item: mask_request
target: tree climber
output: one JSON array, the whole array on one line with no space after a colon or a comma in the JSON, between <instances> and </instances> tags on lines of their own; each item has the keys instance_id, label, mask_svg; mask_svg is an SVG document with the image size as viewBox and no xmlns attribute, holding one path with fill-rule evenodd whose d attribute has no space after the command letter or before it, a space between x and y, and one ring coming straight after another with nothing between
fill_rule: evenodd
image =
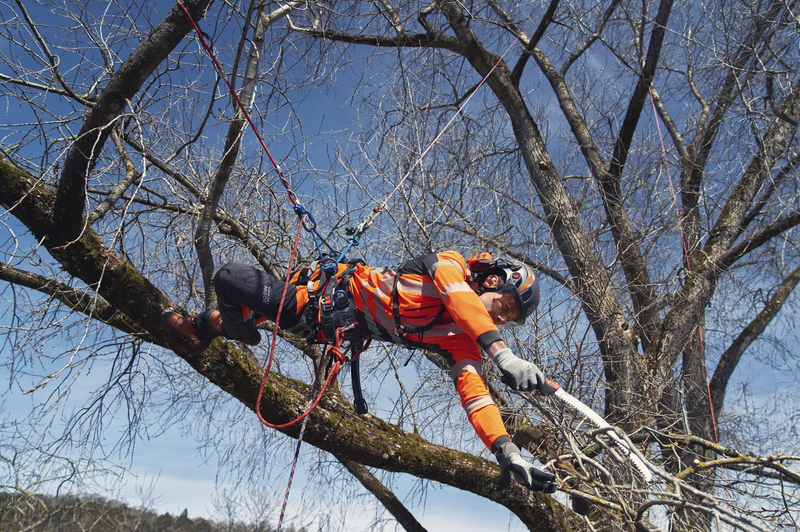
<instances>
[{"instance_id":1,"label":"tree climber","mask_svg":"<svg viewBox=\"0 0 800 532\"><path fill-rule=\"evenodd\" d=\"M350 325L347 338L352 341L356 335L439 353L447 359L461 402L475 431L503 468L510 471L519 482L530 489L552 493L556 487L554 475L535 467L521 457L519 449L510 439L499 412L483 381L481 350L485 351L501 372L505 383L514 390L547 392L544 375L536 365L515 356L502 339L497 327L511 321L522 324L539 304L539 282L531 268L521 262L508 259L495 259L487 252L466 260L454 250L437 254L426 254L408 261L396 271L387 267L368 267L360 261L329 266L330 275L323 273L318 262L293 273L284 300L279 327L314 341L331 341L333 328ZM163 313L162 325L177 337L190 339L198 349L205 349L217 335L255 345L261 340L256 325L266 320L274 321L282 298L284 282L253 266L232 262L220 268L213 278L219 307L188 319L174 312Z\"/></svg>"}]
</instances>

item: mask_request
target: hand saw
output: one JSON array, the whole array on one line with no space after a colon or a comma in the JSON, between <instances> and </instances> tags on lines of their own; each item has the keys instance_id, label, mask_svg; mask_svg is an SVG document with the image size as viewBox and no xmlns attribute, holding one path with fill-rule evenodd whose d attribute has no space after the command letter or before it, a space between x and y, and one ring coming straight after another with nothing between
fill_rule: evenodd
<instances>
[{"instance_id":1,"label":"hand saw","mask_svg":"<svg viewBox=\"0 0 800 532\"><path fill-rule=\"evenodd\" d=\"M625 453L632 462L643 478L648 482L652 482L652 475L650 470L645 464L637 455L633 453L626 441L620 438L608 422L586 405L570 394L562 389L558 383L547 378L545 384L540 386L538 390L542 395L553 395L563 402L575 409L591 422L595 426L602 429L609 429L607 433Z\"/></svg>"}]
</instances>

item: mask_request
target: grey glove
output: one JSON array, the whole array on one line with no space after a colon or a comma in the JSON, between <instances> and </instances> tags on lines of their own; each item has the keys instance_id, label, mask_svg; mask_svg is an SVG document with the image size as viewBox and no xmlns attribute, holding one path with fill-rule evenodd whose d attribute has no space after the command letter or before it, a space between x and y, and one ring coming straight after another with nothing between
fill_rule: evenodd
<instances>
[{"instance_id":1,"label":"grey glove","mask_svg":"<svg viewBox=\"0 0 800 532\"><path fill-rule=\"evenodd\" d=\"M509 441L499 445L499 449L495 453L495 457L500 465L511 473L517 482L534 491L542 491L546 493L552 493L556 491L555 475L537 468L522 458L519 448L513 443Z\"/></svg>"},{"instance_id":2,"label":"grey glove","mask_svg":"<svg viewBox=\"0 0 800 532\"><path fill-rule=\"evenodd\" d=\"M520 391L531 392L540 388L545 382L545 376L537 366L531 362L525 361L515 356L508 347L497 352L491 359L499 369L503 376L503 382L514 390Z\"/></svg>"}]
</instances>

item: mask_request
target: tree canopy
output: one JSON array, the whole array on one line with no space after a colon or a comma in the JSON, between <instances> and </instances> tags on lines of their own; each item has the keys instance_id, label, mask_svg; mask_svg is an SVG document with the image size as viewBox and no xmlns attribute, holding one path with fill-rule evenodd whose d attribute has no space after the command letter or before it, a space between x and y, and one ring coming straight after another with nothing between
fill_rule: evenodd
<instances>
[{"instance_id":1,"label":"tree canopy","mask_svg":"<svg viewBox=\"0 0 800 532\"><path fill-rule=\"evenodd\" d=\"M372 264L395 265L425 250L489 251L524 261L539 273L543 299L530 325L501 331L513 349L624 431L656 472L656 482L647 487L603 434L591 431L566 405L509 392L491 372L485 376L513 439L556 474L569 500L532 493L510 482L469 430L441 356L376 345L364 355L366 387L376 415L356 415L347 385L330 390L309 417L304 440L320 451L320 474L355 491L366 489L407 531L423 528L390 488L394 472L472 492L506 507L531 530L709 530L719 521L741 530L776 530L798 525L797 439L784 431L798 419L796 286L800 277L797 123L800 118L798 7L794 1L607 2L407 2L186 0L172 7L128 1L1 2L0 99L0 202L2 206L3 373L8 393L29 392L38 406L29 412L3 412L0 439L3 487L27 494L49 480L78 486L102 461L132 450L138 434L177 422L193 427L242 483L253 481L280 455L241 456L240 449L284 445L284 437L259 425L254 410L269 342L254 348L217 339L205 352L170 337L158 324L163 311L176 308L188 314L214 305L212 273L229 259L248 260L279 276L284 272L299 224L283 185L225 86L229 80L320 234L341 250L346 232L385 205L354 251ZM267 382L260 412L273 424L291 420L307 406L313 370L324 364L319 348L282 332L277 367ZM773 398L749 403L744 368L762 365L784 374L790 385ZM225 77L217 74L181 4L207 35ZM126 418L128 429L111 448L103 440L111 422ZM306 230L300 242L300 263L316 259L314 240ZM83 407L54 422L66 399L84 394Z\"/></svg>"}]
</instances>

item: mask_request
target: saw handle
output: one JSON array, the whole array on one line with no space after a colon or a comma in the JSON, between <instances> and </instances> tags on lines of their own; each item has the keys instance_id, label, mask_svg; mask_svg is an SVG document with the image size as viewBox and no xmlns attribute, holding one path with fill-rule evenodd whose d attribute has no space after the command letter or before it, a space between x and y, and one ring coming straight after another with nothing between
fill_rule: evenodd
<instances>
[{"instance_id":1,"label":"saw handle","mask_svg":"<svg viewBox=\"0 0 800 532\"><path fill-rule=\"evenodd\" d=\"M547 395L551 395L556 393L560 389L560 385L556 382L549 379L545 379L545 382L536 389L532 393L536 394ZM506 383L505 377L501 375L500 382Z\"/></svg>"},{"instance_id":2,"label":"saw handle","mask_svg":"<svg viewBox=\"0 0 800 532\"><path fill-rule=\"evenodd\" d=\"M537 390L538 393L544 395L551 395L556 393L560 389L560 385L556 382L547 378L545 381Z\"/></svg>"}]
</instances>

